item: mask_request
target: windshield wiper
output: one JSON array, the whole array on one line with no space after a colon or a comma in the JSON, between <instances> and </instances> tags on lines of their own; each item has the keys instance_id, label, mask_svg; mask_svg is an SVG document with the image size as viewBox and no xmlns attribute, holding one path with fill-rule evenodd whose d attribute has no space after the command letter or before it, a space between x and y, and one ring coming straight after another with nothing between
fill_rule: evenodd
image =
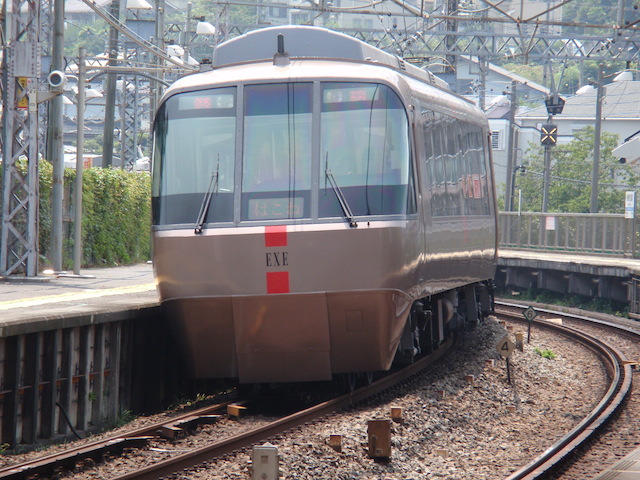
<instances>
[{"instance_id":1,"label":"windshield wiper","mask_svg":"<svg viewBox=\"0 0 640 480\"><path fill-rule=\"evenodd\" d=\"M216 170L212 172L211 179L207 191L204 196L196 222L194 233L197 234L201 234L209 209L213 195L218 193L219 165L219 155Z\"/></svg>"},{"instance_id":2,"label":"windshield wiper","mask_svg":"<svg viewBox=\"0 0 640 480\"><path fill-rule=\"evenodd\" d=\"M354 216L344 195L337 183L334 176L332 172L327 166L328 160L325 164L325 178L328 179L331 186L339 202L343 212L344 216L349 223L350 227L357 227L358 225L354 218ZM325 184L326 186L326 179Z\"/></svg>"}]
</instances>

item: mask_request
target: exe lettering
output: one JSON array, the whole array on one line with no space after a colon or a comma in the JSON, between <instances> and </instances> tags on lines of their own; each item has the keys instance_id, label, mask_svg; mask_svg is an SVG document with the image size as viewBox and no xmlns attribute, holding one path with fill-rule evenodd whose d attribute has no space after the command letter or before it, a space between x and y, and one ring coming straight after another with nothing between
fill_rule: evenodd
<instances>
[{"instance_id":1,"label":"exe lettering","mask_svg":"<svg viewBox=\"0 0 640 480\"><path fill-rule=\"evenodd\" d=\"M287 250L282 252L266 252L266 267L277 267L288 266L288 254Z\"/></svg>"}]
</instances>

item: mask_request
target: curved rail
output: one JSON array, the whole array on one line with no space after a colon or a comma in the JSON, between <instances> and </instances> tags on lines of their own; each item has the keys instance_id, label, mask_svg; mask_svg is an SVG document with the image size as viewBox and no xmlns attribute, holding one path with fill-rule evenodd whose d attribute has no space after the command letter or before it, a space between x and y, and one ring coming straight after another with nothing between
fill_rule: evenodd
<instances>
[{"instance_id":1,"label":"curved rail","mask_svg":"<svg viewBox=\"0 0 640 480\"><path fill-rule=\"evenodd\" d=\"M207 446L193 450L187 453L118 477L112 480L153 480L193 466L216 457L235 451L322 417L326 415L348 407L380 393L410 378L433 363L451 350L455 343L455 339L450 339L437 351L396 372L389 375L369 385L352 392L283 418L265 426L254 429L238 436L223 440Z\"/></svg>"},{"instance_id":2,"label":"curved rail","mask_svg":"<svg viewBox=\"0 0 640 480\"><path fill-rule=\"evenodd\" d=\"M596 407L581 422L544 452L529 463L509 476L504 480L530 480L543 478L562 463L570 453L594 436L619 408L630 391L632 378L631 368L626 362L625 356L615 348L597 339L572 328L534 320L532 323L543 328L554 330L562 334L575 339L587 346L602 358L610 373L611 380L606 393ZM507 316L512 320L520 322L526 321L510 312L502 312L496 309L496 314ZM567 318L578 318L564 313L546 311Z\"/></svg>"},{"instance_id":3,"label":"curved rail","mask_svg":"<svg viewBox=\"0 0 640 480\"><path fill-rule=\"evenodd\" d=\"M437 351L396 372L392 373L373 383L349 393L307 409L282 418L272 423L188 452L120 476L113 480L135 479L140 480L144 479L153 480L193 466L216 457L238 450L329 414L365 400L409 379L451 351L456 342L455 336L446 342ZM136 430L120 436L99 441L67 450L63 453L51 455L32 461L6 467L0 469L0 479L22 480L38 475L48 476L59 468L72 468L76 463L89 458L100 458L105 452L120 453L124 448L131 447L142 448L148 440L164 427L176 425L195 417L209 415L227 406L230 402L226 402L186 413L182 416Z\"/></svg>"},{"instance_id":4,"label":"curved rail","mask_svg":"<svg viewBox=\"0 0 640 480\"><path fill-rule=\"evenodd\" d=\"M146 444L150 437L154 436L165 427L178 424L183 420L211 415L223 409L232 402L228 401L187 412L163 422L157 423L136 429L118 437L113 437L66 449L64 452L45 456L31 461L0 468L0 479L20 480L30 478L35 475L50 477L58 468L67 469L73 468L79 462L88 458L99 459L106 453L119 454L126 448L134 447L141 448Z\"/></svg>"}]
</instances>

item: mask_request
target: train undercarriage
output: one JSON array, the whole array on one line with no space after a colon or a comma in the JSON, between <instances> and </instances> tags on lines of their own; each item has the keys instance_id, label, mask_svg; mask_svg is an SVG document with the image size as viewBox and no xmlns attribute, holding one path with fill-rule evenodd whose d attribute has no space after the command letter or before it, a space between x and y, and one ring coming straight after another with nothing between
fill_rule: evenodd
<instances>
[{"instance_id":1,"label":"train undercarriage","mask_svg":"<svg viewBox=\"0 0 640 480\"><path fill-rule=\"evenodd\" d=\"M412 363L416 357L432 353L454 332L472 328L493 311L493 282L490 280L469 285L421 299L413 304L399 343L394 363L402 365Z\"/></svg>"}]
</instances>

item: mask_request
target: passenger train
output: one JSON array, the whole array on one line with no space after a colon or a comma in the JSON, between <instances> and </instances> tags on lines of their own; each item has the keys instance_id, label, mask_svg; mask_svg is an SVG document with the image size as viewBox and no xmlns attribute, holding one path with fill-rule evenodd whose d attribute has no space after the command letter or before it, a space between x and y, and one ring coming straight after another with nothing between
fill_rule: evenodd
<instances>
[{"instance_id":1,"label":"passenger train","mask_svg":"<svg viewBox=\"0 0 640 480\"><path fill-rule=\"evenodd\" d=\"M354 38L318 27L284 26L253 31L217 46L210 69L178 80L165 92L154 122L152 207L153 215L154 265L161 300L192 378L233 378L242 383L287 382L329 380L337 375L388 370L395 361L408 362L439 347L454 330L476 322L491 309L491 282L496 268L497 220L488 123L483 113L471 103L449 91L445 83L432 74Z\"/></svg>"}]
</instances>

